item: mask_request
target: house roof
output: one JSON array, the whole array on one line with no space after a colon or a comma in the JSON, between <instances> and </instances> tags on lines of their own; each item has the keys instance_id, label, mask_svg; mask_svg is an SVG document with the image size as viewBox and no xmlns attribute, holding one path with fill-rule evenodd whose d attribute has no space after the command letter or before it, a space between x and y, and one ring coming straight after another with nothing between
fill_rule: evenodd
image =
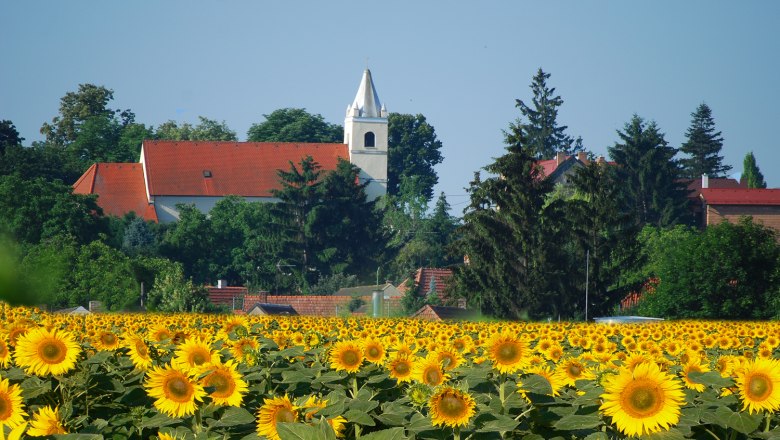
<instances>
[{"instance_id":1,"label":"house roof","mask_svg":"<svg viewBox=\"0 0 780 440\"><path fill-rule=\"evenodd\" d=\"M780 205L780 189L749 189L745 188L733 189L715 189L709 188L700 190L702 199L709 205L753 205L776 206Z\"/></svg>"},{"instance_id":2,"label":"house roof","mask_svg":"<svg viewBox=\"0 0 780 440\"><path fill-rule=\"evenodd\" d=\"M414 314L411 318L437 319L440 320L464 320L473 318L476 314L472 311L457 307L437 306L425 305Z\"/></svg>"},{"instance_id":3,"label":"house roof","mask_svg":"<svg viewBox=\"0 0 780 440\"><path fill-rule=\"evenodd\" d=\"M207 196L236 195L250 197L272 197L271 190L280 188L277 170L290 170L290 162L296 164L309 155L325 170L335 170L339 158L349 159L347 144L308 143L177 141L146 140L142 147L142 157L145 164L150 195Z\"/></svg>"},{"instance_id":4,"label":"house roof","mask_svg":"<svg viewBox=\"0 0 780 440\"><path fill-rule=\"evenodd\" d=\"M542 174L546 177L551 176L556 169L557 169L559 165L558 161L555 157L554 159L544 160L537 161L537 165L541 170ZM565 159L561 163L566 161L573 157L571 156L565 156Z\"/></svg>"},{"instance_id":5,"label":"house roof","mask_svg":"<svg viewBox=\"0 0 780 440\"><path fill-rule=\"evenodd\" d=\"M434 281L436 294L440 299L444 299L446 295L446 290L449 285L449 279L453 274L452 269L446 268L419 268L414 275L414 285L418 287L421 295L428 294L432 279ZM404 295L407 290L408 278L397 289Z\"/></svg>"},{"instance_id":6,"label":"house roof","mask_svg":"<svg viewBox=\"0 0 780 440\"><path fill-rule=\"evenodd\" d=\"M259 309L263 314L268 315L298 315L297 311L290 305L273 304L265 303L257 303L250 308L248 313L251 314L255 309Z\"/></svg>"},{"instance_id":7,"label":"house roof","mask_svg":"<svg viewBox=\"0 0 780 440\"><path fill-rule=\"evenodd\" d=\"M138 216L148 221L158 221L153 205L149 204L147 199L142 166L138 163L94 163L80 178L73 186L75 194L98 194L98 205L103 209L104 214L120 217L132 211Z\"/></svg>"},{"instance_id":8,"label":"house roof","mask_svg":"<svg viewBox=\"0 0 780 440\"><path fill-rule=\"evenodd\" d=\"M339 289L334 295L339 296L370 296L374 291L378 290L383 291L392 290L393 285L389 283L384 283L386 284L375 285L355 286L357 287L343 288Z\"/></svg>"},{"instance_id":9,"label":"house roof","mask_svg":"<svg viewBox=\"0 0 780 440\"><path fill-rule=\"evenodd\" d=\"M742 188L747 189L747 184L731 178L714 178L710 177L708 180L708 189L735 189ZM692 191L698 191L702 189L702 177L688 181L688 189Z\"/></svg>"},{"instance_id":10,"label":"house roof","mask_svg":"<svg viewBox=\"0 0 780 440\"><path fill-rule=\"evenodd\" d=\"M235 299L240 298L247 294L248 290L246 287L238 286L229 286L225 287L207 286L208 296L209 300L212 304L233 306L235 303Z\"/></svg>"}]
</instances>

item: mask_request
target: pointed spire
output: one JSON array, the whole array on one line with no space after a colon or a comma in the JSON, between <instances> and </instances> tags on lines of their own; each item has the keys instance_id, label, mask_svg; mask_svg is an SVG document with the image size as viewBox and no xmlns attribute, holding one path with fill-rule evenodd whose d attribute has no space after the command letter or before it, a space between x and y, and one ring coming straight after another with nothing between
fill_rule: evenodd
<instances>
[{"instance_id":1,"label":"pointed spire","mask_svg":"<svg viewBox=\"0 0 780 440\"><path fill-rule=\"evenodd\" d=\"M372 78L370 70L366 69L364 72L362 79L353 104L353 108L357 107L359 110L359 117L374 118L382 117L382 111L383 107L379 100Z\"/></svg>"}]
</instances>

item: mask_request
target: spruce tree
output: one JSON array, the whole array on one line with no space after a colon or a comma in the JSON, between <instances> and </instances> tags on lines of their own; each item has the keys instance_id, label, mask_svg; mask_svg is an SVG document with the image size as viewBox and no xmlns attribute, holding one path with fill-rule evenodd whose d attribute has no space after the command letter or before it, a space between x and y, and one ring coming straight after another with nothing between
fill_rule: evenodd
<instances>
[{"instance_id":1,"label":"spruce tree","mask_svg":"<svg viewBox=\"0 0 780 440\"><path fill-rule=\"evenodd\" d=\"M522 133L524 141L524 147L533 159L553 159L558 151L567 154L582 150L581 142L572 145L574 140L565 133L567 126L558 126L557 120L558 108L564 103L560 96L555 95L555 88L549 88L546 82L551 76L540 68L530 84L533 94L531 105L526 104L523 100L517 99L516 106L523 116L510 125L510 132L505 132L507 144L516 144L519 140L516 135Z\"/></svg>"},{"instance_id":2,"label":"spruce tree","mask_svg":"<svg viewBox=\"0 0 780 440\"><path fill-rule=\"evenodd\" d=\"M621 141L609 148L609 154L617 165L618 178L622 185L622 200L627 210L633 214L636 223L640 226L649 225L662 227L692 222L688 209L687 190L685 183L681 179L681 173L678 162L674 158L677 150L669 146L653 120L648 124L635 113L630 122L625 124L624 131L617 131Z\"/></svg>"},{"instance_id":3,"label":"spruce tree","mask_svg":"<svg viewBox=\"0 0 780 440\"><path fill-rule=\"evenodd\" d=\"M680 160L683 170L683 175L688 178L695 179L705 174L711 177L725 177L732 166L722 164L723 158L719 154L723 146L723 139L720 131L716 131L711 109L706 104L702 102L692 114L691 124L686 133L687 141L681 145L680 151L691 156Z\"/></svg>"},{"instance_id":4,"label":"spruce tree","mask_svg":"<svg viewBox=\"0 0 780 440\"><path fill-rule=\"evenodd\" d=\"M751 151L746 154L743 163L743 172L741 180L747 183L748 188L766 188L767 185L761 172L756 163L755 157Z\"/></svg>"}]
</instances>

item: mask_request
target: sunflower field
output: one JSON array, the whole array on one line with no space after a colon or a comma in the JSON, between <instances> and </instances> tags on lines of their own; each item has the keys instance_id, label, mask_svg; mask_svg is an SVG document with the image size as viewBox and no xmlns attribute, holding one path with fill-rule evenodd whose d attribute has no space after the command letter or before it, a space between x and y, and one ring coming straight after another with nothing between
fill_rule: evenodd
<instances>
[{"instance_id":1,"label":"sunflower field","mask_svg":"<svg viewBox=\"0 0 780 440\"><path fill-rule=\"evenodd\" d=\"M779 322L728 322L684 321L647 324L604 325L575 323L471 322L430 322L405 319L378 319L204 315L104 314L77 316L42 313L35 309L0 305L0 440L39 437L83 439L389 439L611 439L634 438L677 439L780 439L780 363L777 350L780 343Z\"/></svg>"}]
</instances>

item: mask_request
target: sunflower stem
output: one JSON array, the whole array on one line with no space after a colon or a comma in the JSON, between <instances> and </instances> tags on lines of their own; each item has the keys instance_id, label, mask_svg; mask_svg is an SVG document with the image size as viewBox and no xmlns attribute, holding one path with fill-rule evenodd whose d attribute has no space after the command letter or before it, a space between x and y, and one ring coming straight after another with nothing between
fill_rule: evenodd
<instances>
[{"instance_id":1,"label":"sunflower stem","mask_svg":"<svg viewBox=\"0 0 780 440\"><path fill-rule=\"evenodd\" d=\"M715 434L711 431L705 427L704 430L705 431L711 435L714 438L718 440L720 440L720 438Z\"/></svg>"},{"instance_id":2,"label":"sunflower stem","mask_svg":"<svg viewBox=\"0 0 780 440\"><path fill-rule=\"evenodd\" d=\"M200 408L196 408L193 418L193 432L197 434L201 432L202 428L202 416Z\"/></svg>"},{"instance_id":3,"label":"sunflower stem","mask_svg":"<svg viewBox=\"0 0 780 440\"><path fill-rule=\"evenodd\" d=\"M766 416L766 423L764 428L764 432L769 432L770 426L771 417L771 413L767 411Z\"/></svg>"},{"instance_id":4,"label":"sunflower stem","mask_svg":"<svg viewBox=\"0 0 780 440\"><path fill-rule=\"evenodd\" d=\"M460 428L457 426L453 428L453 436L454 440L460 440Z\"/></svg>"},{"instance_id":5,"label":"sunflower stem","mask_svg":"<svg viewBox=\"0 0 780 440\"><path fill-rule=\"evenodd\" d=\"M353 399L357 398L358 392L359 391L357 382L357 378L355 374L353 374L352 377L352 397Z\"/></svg>"}]
</instances>

